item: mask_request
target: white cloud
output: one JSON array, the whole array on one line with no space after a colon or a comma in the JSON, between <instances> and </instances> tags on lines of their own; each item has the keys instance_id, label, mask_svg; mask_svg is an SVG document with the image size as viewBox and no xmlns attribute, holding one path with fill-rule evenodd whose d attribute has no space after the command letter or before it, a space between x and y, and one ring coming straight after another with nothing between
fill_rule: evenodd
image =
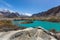
<instances>
[{"instance_id":1,"label":"white cloud","mask_svg":"<svg viewBox=\"0 0 60 40\"><path fill-rule=\"evenodd\" d=\"M11 5L5 1L4 0L0 0L0 2L10 8L13 6Z\"/></svg>"},{"instance_id":2,"label":"white cloud","mask_svg":"<svg viewBox=\"0 0 60 40\"><path fill-rule=\"evenodd\" d=\"M23 13L23 15L28 16L32 16L32 14L30 13Z\"/></svg>"}]
</instances>

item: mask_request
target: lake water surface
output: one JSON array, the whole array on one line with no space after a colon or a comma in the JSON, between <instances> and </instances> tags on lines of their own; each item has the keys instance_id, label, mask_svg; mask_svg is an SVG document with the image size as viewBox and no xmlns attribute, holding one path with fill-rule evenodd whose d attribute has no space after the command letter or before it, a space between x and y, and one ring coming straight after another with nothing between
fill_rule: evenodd
<instances>
[{"instance_id":1,"label":"lake water surface","mask_svg":"<svg viewBox=\"0 0 60 40\"><path fill-rule=\"evenodd\" d=\"M40 26L48 30L55 29L57 30L55 31L60 31L60 22L54 22L42 21L33 21L33 23L26 24L22 24L20 23L25 21L13 21L13 25L14 24L18 26L23 26L28 28L31 27L36 27Z\"/></svg>"}]
</instances>

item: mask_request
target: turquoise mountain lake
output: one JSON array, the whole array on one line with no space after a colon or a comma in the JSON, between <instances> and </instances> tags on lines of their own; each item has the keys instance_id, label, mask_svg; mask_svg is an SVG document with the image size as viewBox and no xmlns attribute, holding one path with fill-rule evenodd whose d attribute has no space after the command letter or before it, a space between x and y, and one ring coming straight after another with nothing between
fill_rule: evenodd
<instances>
[{"instance_id":1,"label":"turquoise mountain lake","mask_svg":"<svg viewBox=\"0 0 60 40\"><path fill-rule=\"evenodd\" d=\"M56 31L60 31L60 22L54 22L42 21L33 21L33 23L27 24L22 24L20 23L25 21L13 21L13 25L14 24L18 26L23 26L28 28L31 27L36 27L40 26L46 29L47 30L56 29Z\"/></svg>"}]
</instances>

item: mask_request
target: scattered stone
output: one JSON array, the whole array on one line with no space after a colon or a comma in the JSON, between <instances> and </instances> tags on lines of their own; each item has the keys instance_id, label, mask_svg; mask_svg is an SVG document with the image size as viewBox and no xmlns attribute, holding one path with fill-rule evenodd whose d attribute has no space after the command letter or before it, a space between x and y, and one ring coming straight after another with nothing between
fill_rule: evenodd
<instances>
[{"instance_id":1,"label":"scattered stone","mask_svg":"<svg viewBox=\"0 0 60 40\"><path fill-rule=\"evenodd\" d=\"M55 37L51 35L46 32L45 31L44 29L36 28L26 28L26 29L14 31L12 31L4 33L6 35L1 34L0 32L1 36L0 34L0 39L3 40L57 40L57 38L55 38ZM2 37L1 35L2 35L4 36Z\"/></svg>"}]
</instances>

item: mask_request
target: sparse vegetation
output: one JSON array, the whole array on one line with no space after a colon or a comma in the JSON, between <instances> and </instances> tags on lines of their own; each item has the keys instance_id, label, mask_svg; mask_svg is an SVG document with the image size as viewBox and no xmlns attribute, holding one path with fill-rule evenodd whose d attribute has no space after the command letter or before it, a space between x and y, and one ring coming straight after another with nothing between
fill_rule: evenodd
<instances>
[{"instance_id":1,"label":"sparse vegetation","mask_svg":"<svg viewBox=\"0 0 60 40\"><path fill-rule=\"evenodd\" d=\"M15 25L12 24L12 21L8 20L0 20L0 31L8 31L13 30L24 29L26 27L19 27Z\"/></svg>"}]
</instances>

